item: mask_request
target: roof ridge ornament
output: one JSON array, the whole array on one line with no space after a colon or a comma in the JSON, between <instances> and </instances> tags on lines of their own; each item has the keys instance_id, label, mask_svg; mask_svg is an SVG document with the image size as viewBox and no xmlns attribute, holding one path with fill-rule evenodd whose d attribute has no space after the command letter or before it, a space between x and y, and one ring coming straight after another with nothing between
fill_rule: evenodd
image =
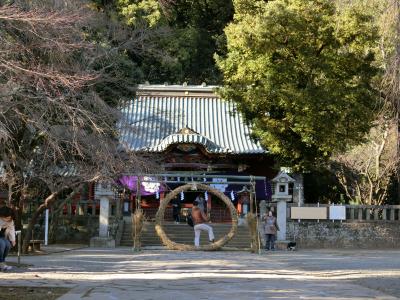
<instances>
[{"instance_id":1,"label":"roof ridge ornament","mask_svg":"<svg viewBox=\"0 0 400 300\"><path fill-rule=\"evenodd\" d=\"M152 147L157 147L159 151L163 151L169 146L173 144L182 145L182 149L186 148L186 151L190 150L188 146L198 144L202 145L208 153L209 152L231 153L232 150L221 146L217 144L211 140L207 137L195 132L184 133L180 132L185 129L191 129L184 127L179 132L169 135L162 140L156 145Z\"/></svg>"},{"instance_id":2,"label":"roof ridge ornament","mask_svg":"<svg viewBox=\"0 0 400 300\"><path fill-rule=\"evenodd\" d=\"M199 133L190 128L186 125L186 126L180 129L177 133L177 134L181 134L185 135L190 134L194 134L199 135Z\"/></svg>"}]
</instances>

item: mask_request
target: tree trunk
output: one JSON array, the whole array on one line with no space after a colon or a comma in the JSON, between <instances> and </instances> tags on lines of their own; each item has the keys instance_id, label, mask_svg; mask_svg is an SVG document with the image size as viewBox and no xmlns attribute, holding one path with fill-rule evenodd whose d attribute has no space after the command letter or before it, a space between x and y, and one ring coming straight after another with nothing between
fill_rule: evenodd
<instances>
[{"instance_id":1,"label":"tree trunk","mask_svg":"<svg viewBox=\"0 0 400 300\"><path fill-rule=\"evenodd\" d=\"M59 191L55 192L54 192L45 199L44 203L40 205L34 213L28 225L27 231L23 240L23 242L22 249L23 253L27 253L31 236L32 230L39 216L45 209L50 208L57 199L57 197L64 189L60 189ZM68 188L72 188L75 187L72 192L68 195L67 199L72 199L80 190L81 185L82 186L83 182L78 182L73 185L72 185Z\"/></svg>"},{"instance_id":2,"label":"tree trunk","mask_svg":"<svg viewBox=\"0 0 400 300\"><path fill-rule=\"evenodd\" d=\"M15 216L14 215L14 220L15 228L18 230L22 229L22 211L23 213L22 206L22 201L20 201L22 194L21 192L17 190L13 194L12 189L9 184L9 193L11 193L11 195L9 195L9 203L8 205L13 209Z\"/></svg>"},{"instance_id":3,"label":"tree trunk","mask_svg":"<svg viewBox=\"0 0 400 300\"><path fill-rule=\"evenodd\" d=\"M17 206L15 207L14 208L14 212L15 216L14 221L16 230L21 230L23 228L22 223L22 214L23 212L22 207L18 206Z\"/></svg>"},{"instance_id":4,"label":"tree trunk","mask_svg":"<svg viewBox=\"0 0 400 300\"><path fill-rule=\"evenodd\" d=\"M394 62L395 66L395 75L393 79L398 83L399 78L398 63L399 65L400 55L400 13L399 11L400 7L400 3L398 0L394 0L393 4L393 8L395 13L395 23L396 21L395 30L395 39L396 43L395 52ZM400 94L399 87L397 84L392 92L395 98L393 102L394 102L396 111L397 135L397 162L400 158L400 143L399 139L400 121L399 117L400 105ZM397 169L397 202L400 203L400 171Z\"/></svg>"},{"instance_id":5,"label":"tree trunk","mask_svg":"<svg viewBox=\"0 0 400 300\"><path fill-rule=\"evenodd\" d=\"M28 225L27 230L24 237L22 245L22 251L23 253L27 253L28 252L29 242L31 239L31 235L33 228L34 224L35 224L38 217L47 207L46 203L42 203L34 213Z\"/></svg>"},{"instance_id":6,"label":"tree trunk","mask_svg":"<svg viewBox=\"0 0 400 300\"><path fill-rule=\"evenodd\" d=\"M60 191L56 192L54 192L45 199L44 203L39 206L34 213L32 217L32 218L28 224L27 230L24 237L22 246L22 250L23 254L28 252L29 242L31 239L32 230L39 216L45 209L50 207L52 203L56 200L56 198Z\"/></svg>"}]
</instances>

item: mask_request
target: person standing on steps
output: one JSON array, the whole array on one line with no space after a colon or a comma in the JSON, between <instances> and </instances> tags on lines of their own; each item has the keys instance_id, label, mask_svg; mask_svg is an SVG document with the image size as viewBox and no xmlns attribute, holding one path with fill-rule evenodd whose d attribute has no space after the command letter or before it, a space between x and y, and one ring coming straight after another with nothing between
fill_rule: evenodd
<instances>
[{"instance_id":1,"label":"person standing on steps","mask_svg":"<svg viewBox=\"0 0 400 300\"><path fill-rule=\"evenodd\" d=\"M194 201L193 204L192 212L191 213L194 225L194 230L195 236L194 243L195 247L199 247L200 245L200 237L201 231L206 231L208 232L209 242L213 243L214 241L214 237L213 228L205 222L209 222L209 218L205 215L204 211L199 208L198 203L197 201Z\"/></svg>"},{"instance_id":2,"label":"person standing on steps","mask_svg":"<svg viewBox=\"0 0 400 300\"><path fill-rule=\"evenodd\" d=\"M180 220L181 203L180 203L179 199L175 198L172 202L173 213L173 217L175 222L175 224L179 224Z\"/></svg>"}]
</instances>

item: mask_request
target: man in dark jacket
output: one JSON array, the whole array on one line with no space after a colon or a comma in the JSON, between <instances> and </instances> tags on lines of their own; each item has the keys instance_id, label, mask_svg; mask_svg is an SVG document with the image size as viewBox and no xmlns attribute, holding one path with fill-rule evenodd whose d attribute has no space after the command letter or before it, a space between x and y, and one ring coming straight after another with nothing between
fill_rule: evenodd
<instances>
[{"instance_id":1,"label":"man in dark jacket","mask_svg":"<svg viewBox=\"0 0 400 300\"><path fill-rule=\"evenodd\" d=\"M172 212L175 223L178 224L180 221L180 217L181 205L180 201L176 198L173 200L172 201L172 206L173 210Z\"/></svg>"}]
</instances>

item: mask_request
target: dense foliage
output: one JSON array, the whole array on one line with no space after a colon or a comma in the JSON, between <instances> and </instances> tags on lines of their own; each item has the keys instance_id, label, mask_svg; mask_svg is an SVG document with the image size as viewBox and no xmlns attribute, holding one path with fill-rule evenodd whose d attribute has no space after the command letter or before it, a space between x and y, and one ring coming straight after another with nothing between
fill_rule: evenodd
<instances>
[{"instance_id":1,"label":"dense foliage","mask_svg":"<svg viewBox=\"0 0 400 300\"><path fill-rule=\"evenodd\" d=\"M138 55L135 50L135 44L131 49L127 49L129 55L138 65L143 75L142 80L154 83L161 83L168 82L174 84L186 82L190 84L200 84L204 82L211 84L221 83L221 75L216 65L213 57L215 53L225 53L225 42L223 30L227 23L232 20L233 12L232 2L224 0L206 0L202 1L188 0L177 1L169 0L119 0L117 1L94 1L100 8L115 16L132 29L149 33L148 37L143 43L143 51Z\"/></svg>"},{"instance_id":2,"label":"dense foliage","mask_svg":"<svg viewBox=\"0 0 400 300\"><path fill-rule=\"evenodd\" d=\"M338 13L333 2L329 0L312 1L295 0L256 1L235 0L235 19L225 30L228 43L228 55L218 58L218 63L224 74L224 87L221 92L224 97L235 100L239 105L239 109L253 125L253 133L267 149L278 156L286 163L298 168L306 168L314 165L320 161L329 158L332 153L345 150L347 146L361 140L370 127L378 101L376 90L372 87L372 81L377 72L374 66L374 54L372 50L377 38L377 30L371 17L359 10L351 9Z\"/></svg>"}]
</instances>

